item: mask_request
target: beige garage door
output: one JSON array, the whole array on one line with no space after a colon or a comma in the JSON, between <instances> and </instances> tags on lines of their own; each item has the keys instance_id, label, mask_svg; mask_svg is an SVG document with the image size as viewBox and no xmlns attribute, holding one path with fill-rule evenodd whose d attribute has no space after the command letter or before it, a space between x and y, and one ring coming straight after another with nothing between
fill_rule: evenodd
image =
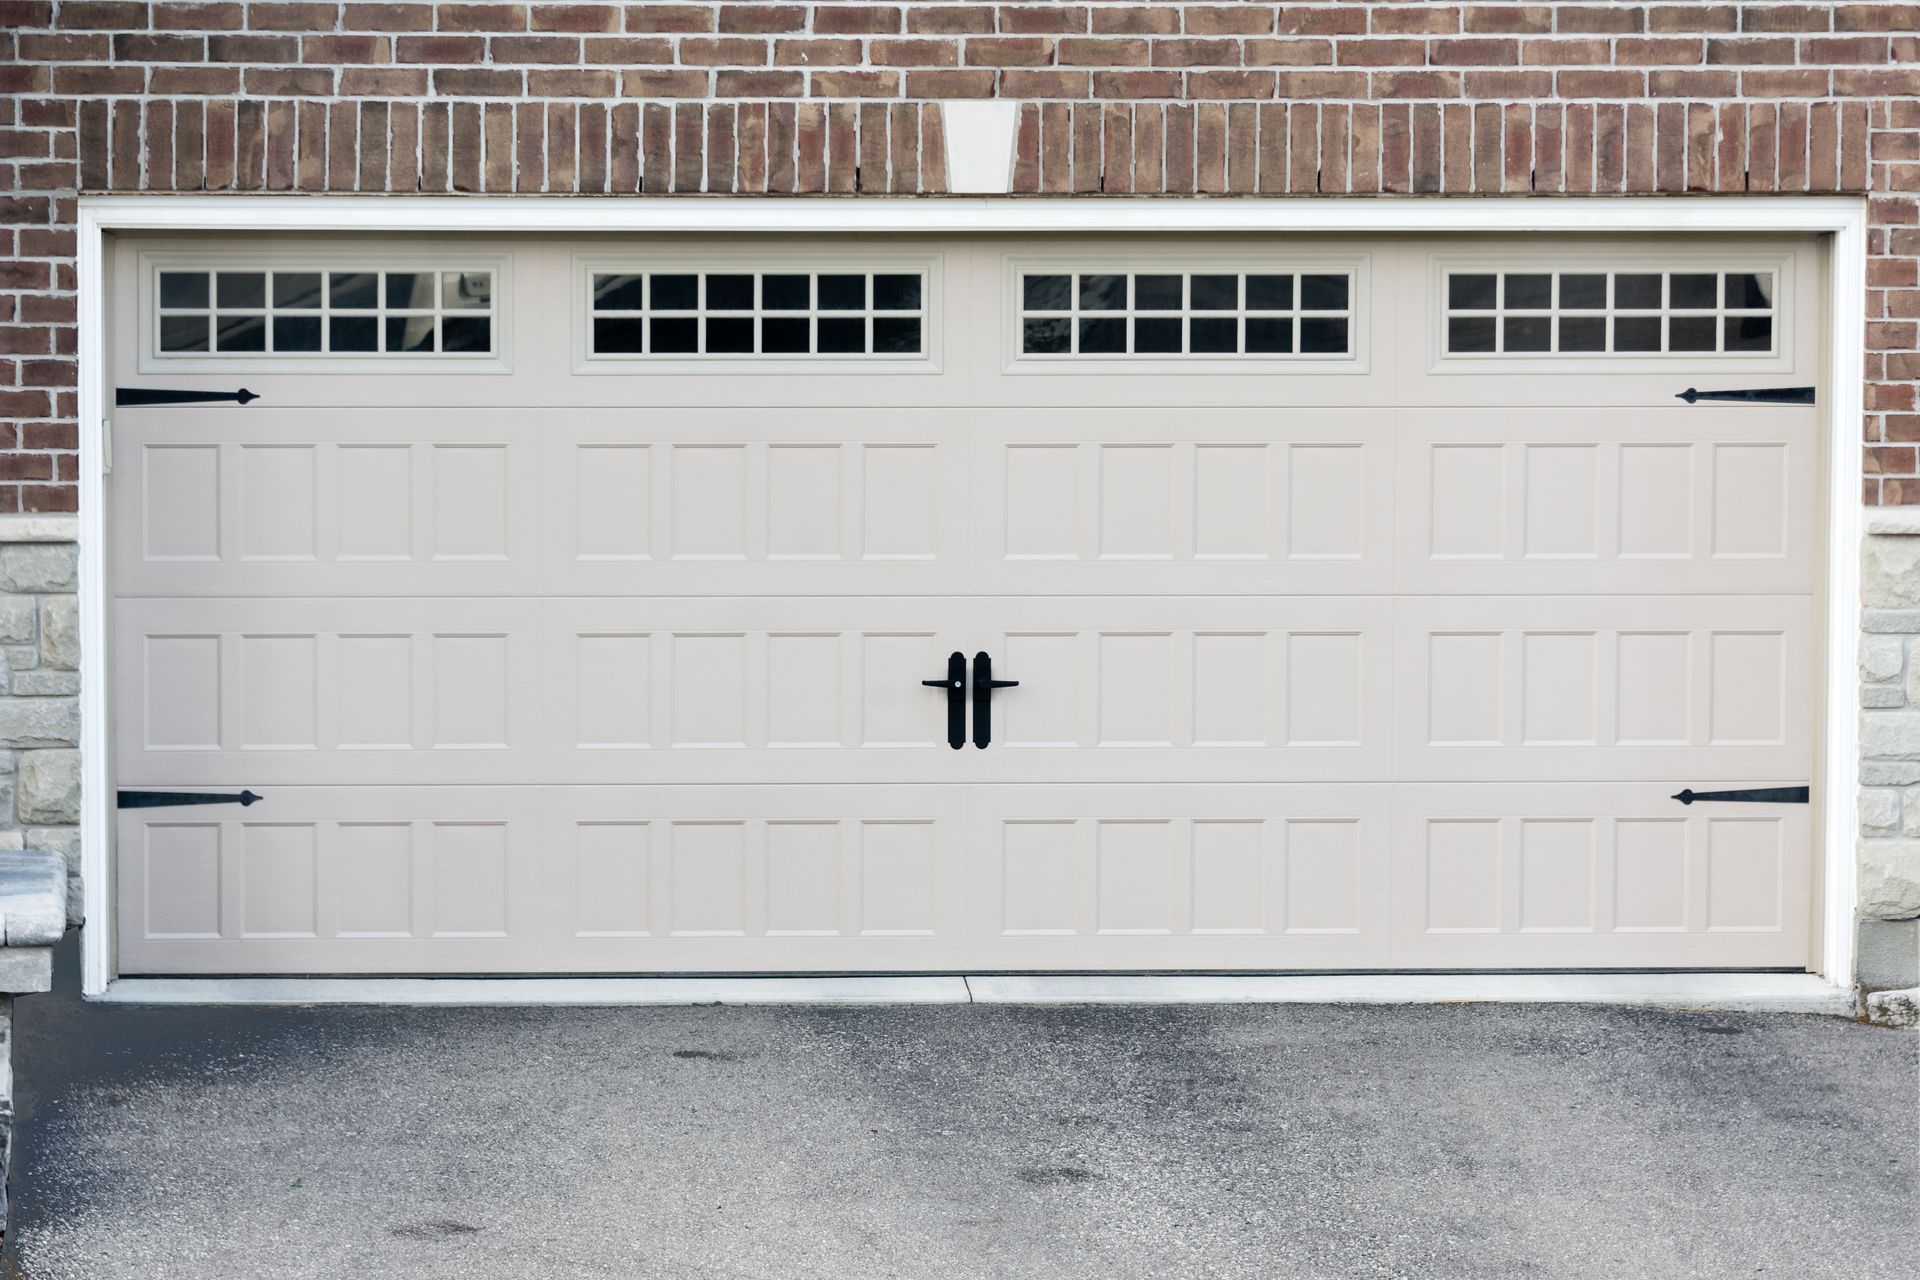
<instances>
[{"instance_id":1,"label":"beige garage door","mask_svg":"<svg viewBox=\"0 0 1920 1280\"><path fill-rule=\"evenodd\" d=\"M1814 386L1819 257L1802 241L1450 240L279 241L127 241L115 250L118 388L256 392L256 402L126 405L114 411L111 492L119 965L123 973L387 973L1805 967L1811 915L1812 805L1740 799L1679 803L1674 794L1806 786L1818 731L1819 425L1809 404L1677 401L1677 391ZM1006 686L949 747L949 657L970 686L983 652Z\"/></svg>"}]
</instances>

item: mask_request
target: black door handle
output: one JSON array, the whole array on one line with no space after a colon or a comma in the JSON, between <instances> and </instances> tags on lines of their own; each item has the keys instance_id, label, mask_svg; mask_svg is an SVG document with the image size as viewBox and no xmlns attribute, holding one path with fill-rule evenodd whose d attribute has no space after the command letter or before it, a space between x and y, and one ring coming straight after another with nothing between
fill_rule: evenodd
<instances>
[{"instance_id":1,"label":"black door handle","mask_svg":"<svg viewBox=\"0 0 1920 1280\"><path fill-rule=\"evenodd\" d=\"M975 655L973 677L973 741L977 748L986 748L991 742L991 698L993 689L1017 687L1020 681L992 679L991 657L984 650Z\"/></svg>"},{"instance_id":2,"label":"black door handle","mask_svg":"<svg viewBox=\"0 0 1920 1280\"><path fill-rule=\"evenodd\" d=\"M922 686L941 688L947 690L948 742L951 748L959 751L965 744L966 686L966 660L963 652L955 651L949 656L947 676L943 679L921 681Z\"/></svg>"}]
</instances>

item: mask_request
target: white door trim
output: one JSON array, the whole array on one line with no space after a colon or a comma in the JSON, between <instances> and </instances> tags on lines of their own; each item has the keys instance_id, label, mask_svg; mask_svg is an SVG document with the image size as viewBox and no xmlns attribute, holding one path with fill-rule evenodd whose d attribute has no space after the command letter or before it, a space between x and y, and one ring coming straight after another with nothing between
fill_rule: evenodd
<instances>
[{"instance_id":1,"label":"white door trim","mask_svg":"<svg viewBox=\"0 0 1920 1280\"><path fill-rule=\"evenodd\" d=\"M1825 800L1818 971L1835 988L1852 988L1857 829L1858 727L1854 704L1858 641L1862 458L1857 429L1864 407L1867 203L1858 197L1235 199L925 199L901 197L589 201L535 196L82 196L77 244L80 474L81 757L84 801L80 827L84 884L83 991L103 997L115 983L109 842L112 825L106 600L105 424L109 418L105 238L116 231L547 233L918 233L1178 233L1782 232L1830 237L1827 422L1829 454L1825 735L1817 785Z\"/></svg>"}]
</instances>

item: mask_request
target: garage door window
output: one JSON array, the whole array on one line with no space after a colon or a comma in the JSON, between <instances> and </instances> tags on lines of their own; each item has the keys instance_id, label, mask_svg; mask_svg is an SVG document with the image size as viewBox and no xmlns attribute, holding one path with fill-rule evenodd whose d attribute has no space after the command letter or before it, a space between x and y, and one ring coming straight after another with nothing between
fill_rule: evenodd
<instances>
[{"instance_id":1,"label":"garage door window","mask_svg":"<svg viewBox=\"0 0 1920 1280\"><path fill-rule=\"evenodd\" d=\"M267 269L222 267L215 269L162 269L157 273L158 353L163 356L484 355L492 355L494 339L494 276L490 270Z\"/></svg>"},{"instance_id":2,"label":"garage door window","mask_svg":"<svg viewBox=\"0 0 1920 1280\"><path fill-rule=\"evenodd\" d=\"M1351 354L1353 281L1346 272L1025 272L1020 278L1021 354L1026 357L1336 357Z\"/></svg>"},{"instance_id":3,"label":"garage door window","mask_svg":"<svg viewBox=\"0 0 1920 1280\"><path fill-rule=\"evenodd\" d=\"M690 358L921 357L924 352L928 282L922 272L774 272L596 271L591 276L591 352L593 356Z\"/></svg>"},{"instance_id":4,"label":"garage door window","mask_svg":"<svg viewBox=\"0 0 1920 1280\"><path fill-rule=\"evenodd\" d=\"M1775 274L1769 271L1565 271L1531 270L1506 272L1454 271L1446 275L1446 352L1455 356L1498 355L1772 355L1775 350Z\"/></svg>"}]
</instances>

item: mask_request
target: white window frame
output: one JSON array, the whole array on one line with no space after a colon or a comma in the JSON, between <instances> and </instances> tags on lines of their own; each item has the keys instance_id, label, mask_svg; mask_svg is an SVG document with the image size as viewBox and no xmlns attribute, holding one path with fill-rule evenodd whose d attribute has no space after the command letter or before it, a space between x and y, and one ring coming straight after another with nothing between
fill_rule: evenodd
<instances>
[{"instance_id":1,"label":"white window frame","mask_svg":"<svg viewBox=\"0 0 1920 1280\"><path fill-rule=\"evenodd\" d=\"M107 308L108 238L113 232L386 234L855 235L1106 234L1124 235L1497 234L1621 235L1627 233L1811 234L1823 237L1829 265L1823 418L1828 455L1824 742L1814 781L1823 798L1816 909L1820 940L1809 961L1817 976L1755 978L1734 998L1715 974L1663 976L1657 999L1666 1004L1733 998L1781 1007L1809 1000L1847 1001L1853 984L1859 727L1855 706L1859 634L1862 453L1857 425L1864 410L1867 214L1862 197L1674 198L1670 197L1197 199L806 198L782 200L587 200L522 196L199 196L80 196L77 247L80 475L79 554L83 906L82 982L88 997L141 1000L140 990L115 980L112 857L113 818L106 593L108 556L105 468L111 381ZM192 982L189 1000L508 1001L520 979L472 984L391 979L344 980L332 994L283 986L278 996L216 979ZM1320 998L1379 998L1381 981L1327 976L1312 980ZM1583 993L1559 998L1636 1000L1633 974L1593 978ZM1556 998L1529 994L1524 980L1487 975L1474 984L1479 999ZM612 998L590 978L554 986L543 998ZM1416 999L1433 986L1411 977L1388 979L1399 999ZM642 998L662 999L655 980L641 982ZM751 979L728 998L754 999ZM1108 984L1124 999L1125 977Z\"/></svg>"}]
</instances>

